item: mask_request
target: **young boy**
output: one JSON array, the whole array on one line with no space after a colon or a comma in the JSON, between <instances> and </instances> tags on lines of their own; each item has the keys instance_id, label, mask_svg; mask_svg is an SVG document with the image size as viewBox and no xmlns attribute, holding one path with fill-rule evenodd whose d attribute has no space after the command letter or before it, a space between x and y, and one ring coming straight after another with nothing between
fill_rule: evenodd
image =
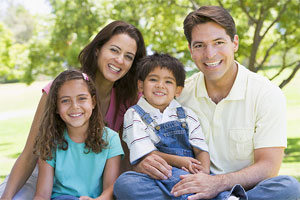
<instances>
[{"instance_id":1,"label":"young boy","mask_svg":"<svg viewBox=\"0 0 300 200\"><path fill-rule=\"evenodd\" d=\"M127 110L124 117L124 121L123 140L127 143L130 153L130 162L132 165L137 163L145 156L150 153L157 154L166 160L168 164L172 166L172 177L164 180L157 180L158 184L169 197L174 197L170 192L173 186L180 181L179 175L201 172L209 174L210 160L207 147L201 127L196 115L190 109L183 107L174 99L180 95L184 86L185 72L183 64L177 59L166 54L156 54L144 58L139 62L138 71L138 86L139 90L143 95L136 105Z\"/></svg>"}]
</instances>

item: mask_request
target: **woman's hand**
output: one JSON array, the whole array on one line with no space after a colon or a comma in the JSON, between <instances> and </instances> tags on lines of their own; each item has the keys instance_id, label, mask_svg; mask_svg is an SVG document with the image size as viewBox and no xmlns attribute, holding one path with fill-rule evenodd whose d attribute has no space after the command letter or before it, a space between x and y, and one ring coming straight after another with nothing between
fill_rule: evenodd
<instances>
[{"instance_id":1,"label":"woman's hand","mask_svg":"<svg viewBox=\"0 0 300 200\"><path fill-rule=\"evenodd\" d=\"M151 178L158 179L167 179L172 176L172 166L171 166L162 158L158 155L151 153L149 154L137 164L134 167L133 165L133 169L137 172L142 173L149 175Z\"/></svg>"}]
</instances>

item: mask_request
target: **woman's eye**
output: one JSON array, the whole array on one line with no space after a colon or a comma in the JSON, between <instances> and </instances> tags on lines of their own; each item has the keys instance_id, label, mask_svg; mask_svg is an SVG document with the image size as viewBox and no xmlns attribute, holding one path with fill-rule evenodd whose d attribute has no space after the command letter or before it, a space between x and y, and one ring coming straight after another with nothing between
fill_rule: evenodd
<instances>
[{"instance_id":1,"label":"woman's eye","mask_svg":"<svg viewBox=\"0 0 300 200\"><path fill-rule=\"evenodd\" d=\"M198 44L193 46L195 47L193 48L200 48L204 46L202 44Z\"/></svg>"},{"instance_id":2,"label":"woman's eye","mask_svg":"<svg viewBox=\"0 0 300 200\"><path fill-rule=\"evenodd\" d=\"M130 55L128 55L124 56L129 60L131 61L135 58L134 57Z\"/></svg>"},{"instance_id":3,"label":"woman's eye","mask_svg":"<svg viewBox=\"0 0 300 200\"><path fill-rule=\"evenodd\" d=\"M79 100L83 101L87 99L86 97L80 97Z\"/></svg>"},{"instance_id":4,"label":"woman's eye","mask_svg":"<svg viewBox=\"0 0 300 200\"><path fill-rule=\"evenodd\" d=\"M119 51L119 50L115 48L113 48L109 49L113 52L118 53Z\"/></svg>"}]
</instances>

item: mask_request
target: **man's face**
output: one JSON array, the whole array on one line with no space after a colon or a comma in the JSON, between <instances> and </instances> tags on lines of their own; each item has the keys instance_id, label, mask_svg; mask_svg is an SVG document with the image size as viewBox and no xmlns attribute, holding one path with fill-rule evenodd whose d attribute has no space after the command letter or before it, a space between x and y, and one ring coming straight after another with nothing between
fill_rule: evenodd
<instances>
[{"instance_id":1,"label":"man's face","mask_svg":"<svg viewBox=\"0 0 300 200\"><path fill-rule=\"evenodd\" d=\"M236 34L233 41L231 41L230 36L226 33L225 29L216 23L212 22L208 22L203 24L199 24L194 27L191 34L192 35L191 46L189 46L192 58L200 71L202 71L205 77L206 82L217 83L221 83L228 78L231 78L236 75L236 65L234 61L234 54L238 49L238 37Z\"/></svg>"}]
</instances>

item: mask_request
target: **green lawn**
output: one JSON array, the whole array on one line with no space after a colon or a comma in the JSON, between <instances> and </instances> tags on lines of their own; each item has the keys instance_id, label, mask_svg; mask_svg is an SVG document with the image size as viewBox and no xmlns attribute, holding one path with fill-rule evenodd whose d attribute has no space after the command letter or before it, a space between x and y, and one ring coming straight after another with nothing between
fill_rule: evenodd
<instances>
[{"instance_id":1,"label":"green lawn","mask_svg":"<svg viewBox=\"0 0 300 200\"><path fill-rule=\"evenodd\" d=\"M34 114L37 105L41 96L41 89L48 83L44 81L45 82L36 82L29 86L20 83L14 84L0 84L0 93L2 94L0 100L0 166L0 184L10 171L13 164L25 145L27 137ZM298 73L291 83L283 89L287 99L288 127L288 147L285 152L284 162L281 167L280 174L285 174L294 176L300 181L300 135L299 131L300 117L300 73Z\"/></svg>"}]
</instances>

